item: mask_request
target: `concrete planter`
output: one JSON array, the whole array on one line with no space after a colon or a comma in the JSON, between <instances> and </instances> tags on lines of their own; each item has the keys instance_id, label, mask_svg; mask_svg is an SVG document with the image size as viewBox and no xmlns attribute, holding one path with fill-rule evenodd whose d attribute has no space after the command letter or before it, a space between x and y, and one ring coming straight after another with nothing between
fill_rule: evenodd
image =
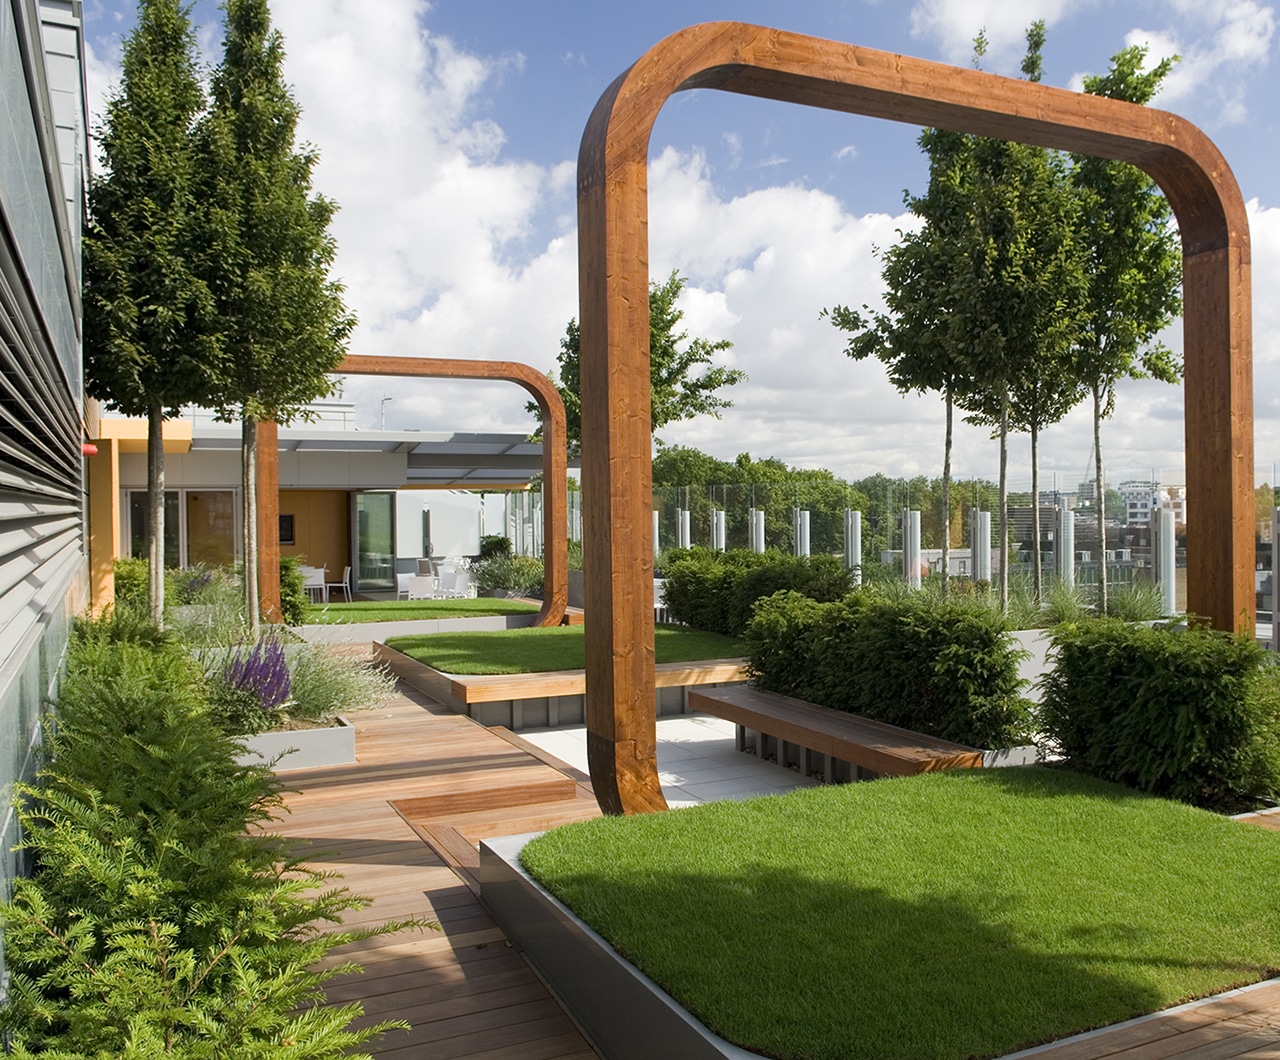
<instances>
[{"instance_id":1,"label":"concrete planter","mask_svg":"<svg viewBox=\"0 0 1280 1060\"><path fill-rule=\"evenodd\" d=\"M607 1060L652 1060L656 1057L677 1057L681 1060L751 1060L760 1056L732 1044L709 1031L660 988L619 955L610 945L532 878L519 863L519 852L531 835L483 840L480 845L481 901L510 940L527 958Z\"/></svg>"},{"instance_id":2,"label":"concrete planter","mask_svg":"<svg viewBox=\"0 0 1280 1060\"><path fill-rule=\"evenodd\" d=\"M567 594L567 602L570 607L581 609L585 609L585 597L584 576L581 570L570 569L567 573L568 577Z\"/></svg>"},{"instance_id":3,"label":"concrete planter","mask_svg":"<svg viewBox=\"0 0 1280 1060\"><path fill-rule=\"evenodd\" d=\"M332 727L263 733L245 738L246 753L238 759L243 764L269 762L281 755L274 767L275 772L353 763L356 759L354 727L344 718L338 718L339 724Z\"/></svg>"}]
</instances>

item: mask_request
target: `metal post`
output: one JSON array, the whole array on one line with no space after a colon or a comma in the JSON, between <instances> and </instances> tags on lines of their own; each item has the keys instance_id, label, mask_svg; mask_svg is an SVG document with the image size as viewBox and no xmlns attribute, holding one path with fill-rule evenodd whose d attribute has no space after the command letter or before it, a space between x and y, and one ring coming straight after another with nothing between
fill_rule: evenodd
<instances>
[{"instance_id":1,"label":"metal post","mask_svg":"<svg viewBox=\"0 0 1280 1060\"><path fill-rule=\"evenodd\" d=\"M846 566L853 571L852 583L859 586L862 582L862 513L856 510L846 509L845 552Z\"/></svg>"},{"instance_id":2,"label":"metal post","mask_svg":"<svg viewBox=\"0 0 1280 1060\"><path fill-rule=\"evenodd\" d=\"M921 513L917 510L909 510L907 522L907 547L903 552L909 556L907 581L911 588L916 589L921 588L921 556L920 533L920 519Z\"/></svg>"},{"instance_id":3,"label":"metal post","mask_svg":"<svg viewBox=\"0 0 1280 1060\"><path fill-rule=\"evenodd\" d=\"M659 534L660 512L653 509L652 516L653 550L655 558L660 551Z\"/></svg>"},{"instance_id":4,"label":"metal post","mask_svg":"<svg viewBox=\"0 0 1280 1060\"><path fill-rule=\"evenodd\" d=\"M986 581L989 585L992 579L991 562L991 513L983 511L975 512L974 557L975 580Z\"/></svg>"},{"instance_id":5,"label":"metal post","mask_svg":"<svg viewBox=\"0 0 1280 1060\"><path fill-rule=\"evenodd\" d=\"M1064 506L1058 509L1058 525L1059 575L1062 585L1069 590L1074 589L1074 511Z\"/></svg>"},{"instance_id":6,"label":"metal post","mask_svg":"<svg viewBox=\"0 0 1280 1060\"><path fill-rule=\"evenodd\" d=\"M759 553L763 553L766 547L765 540L765 512L761 509L754 509L753 514L754 536L754 550Z\"/></svg>"},{"instance_id":7,"label":"metal post","mask_svg":"<svg viewBox=\"0 0 1280 1060\"><path fill-rule=\"evenodd\" d=\"M719 551L726 551L726 514L724 510L716 510L714 513L714 527L713 531L714 537L713 547Z\"/></svg>"},{"instance_id":8,"label":"metal post","mask_svg":"<svg viewBox=\"0 0 1280 1060\"><path fill-rule=\"evenodd\" d=\"M1158 523L1159 573L1162 601L1162 611L1165 616L1173 615L1176 611L1176 544L1175 513L1168 509L1160 509Z\"/></svg>"},{"instance_id":9,"label":"metal post","mask_svg":"<svg viewBox=\"0 0 1280 1060\"><path fill-rule=\"evenodd\" d=\"M678 539L679 547L688 549L687 548L691 547L691 512L686 509L677 509L678 523Z\"/></svg>"},{"instance_id":10,"label":"metal post","mask_svg":"<svg viewBox=\"0 0 1280 1060\"><path fill-rule=\"evenodd\" d=\"M801 511L800 525L801 537L801 555L807 557L810 555L810 511L806 509Z\"/></svg>"},{"instance_id":11,"label":"metal post","mask_svg":"<svg viewBox=\"0 0 1280 1060\"><path fill-rule=\"evenodd\" d=\"M1277 617L1277 604L1280 600L1280 586L1278 576L1277 551L1280 546L1280 507L1273 507L1272 514L1271 606L1272 612L1272 633L1270 643L1273 651L1280 652L1280 621ZM1273 464L1273 483L1275 477Z\"/></svg>"}]
</instances>

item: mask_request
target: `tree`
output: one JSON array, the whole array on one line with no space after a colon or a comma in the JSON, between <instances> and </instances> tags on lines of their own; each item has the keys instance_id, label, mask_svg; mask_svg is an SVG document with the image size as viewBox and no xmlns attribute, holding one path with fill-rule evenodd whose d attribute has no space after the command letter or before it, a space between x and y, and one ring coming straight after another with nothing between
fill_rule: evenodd
<instances>
[{"instance_id":1,"label":"tree","mask_svg":"<svg viewBox=\"0 0 1280 1060\"><path fill-rule=\"evenodd\" d=\"M198 161L194 130L205 99L196 73L194 34L179 0L141 0L137 26L124 43L121 85L110 99L99 137L103 169L89 183L89 221L84 236L84 351L87 393L126 415L148 418L149 608L156 624L164 622L164 485L163 420L186 404L207 402L219 382L222 356L214 299L202 275L207 249L200 238L201 200L197 193Z\"/></svg>"},{"instance_id":2,"label":"tree","mask_svg":"<svg viewBox=\"0 0 1280 1060\"><path fill-rule=\"evenodd\" d=\"M1017 397L1027 420L1036 430L1059 403L1055 390L1064 380L1040 366L1061 363L1074 340L1082 278L1074 235L1077 209L1058 157L1039 147L927 128L919 140L930 159L930 184L924 196L907 199L908 207L926 223L885 254L886 312L865 318L840 306L830 313L837 326L853 333L845 352L856 359L874 354L890 367L890 378L899 390L939 390L947 410L942 487L944 573L949 565L950 463L953 403L970 413L971 420L998 428L1000 443L1000 606L1008 606L1007 438ZM1045 28L1039 21L1028 30L1023 75L1038 81ZM976 57L983 55L985 39L975 40Z\"/></svg>"},{"instance_id":3,"label":"tree","mask_svg":"<svg viewBox=\"0 0 1280 1060\"><path fill-rule=\"evenodd\" d=\"M1156 338L1180 312L1181 256L1169 206L1152 180L1130 164L1086 156L1077 156L1071 178L1080 200L1082 238L1087 247L1088 281L1084 327L1075 348L1079 374L1092 396L1095 468L1098 501L1096 518L1100 550L1098 608L1105 614L1108 604L1105 552L1106 497L1099 423L1114 411L1116 385L1121 379L1149 377L1172 383L1181 376L1181 367L1173 353ZM1148 104L1176 60L1167 58L1148 71L1142 71L1147 49L1134 45L1114 55L1108 75L1084 79L1085 92L1138 104Z\"/></svg>"},{"instance_id":4,"label":"tree","mask_svg":"<svg viewBox=\"0 0 1280 1060\"><path fill-rule=\"evenodd\" d=\"M957 314L970 338L968 358L974 374L961 402L974 421L997 427L1000 440L1000 601L1003 610L1008 600L1008 531L1007 436L1014 423L1013 396L1025 391L1038 361L1061 359L1077 339L1083 282L1082 258L1075 248L1078 210L1058 159L1042 148L976 137L973 142L972 195L965 236L954 288L961 305Z\"/></svg>"},{"instance_id":5,"label":"tree","mask_svg":"<svg viewBox=\"0 0 1280 1060\"><path fill-rule=\"evenodd\" d=\"M1061 420L1084 396L1072 350L1072 339L1080 325L1083 308L1084 273L1083 244L1078 235L1078 208L1060 155L1024 146L1027 163L1048 162L1048 173L1024 171L1028 192L1037 187L1049 194L1045 204L1054 216L1054 227L1044 248L1050 259L1057 295L1037 349L1028 349L1011 381L1008 394L1009 427L1030 434L1033 585L1036 600L1043 594L1040 548L1041 532L1038 469L1038 445L1040 430ZM1044 21L1037 21L1026 32L1028 48L1021 68L1026 79L1038 82L1042 74L1042 51L1045 39ZM999 418L985 417L980 409L971 419L995 427Z\"/></svg>"},{"instance_id":6,"label":"tree","mask_svg":"<svg viewBox=\"0 0 1280 1060\"><path fill-rule=\"evenodd\" d=\"M283 79L283 44L279 32L272 29L266 0L227 0L224 57L212 80L212 109L201 127L209 210L208 241L218 251L210 280L224 328L229 365L225 385L214 403L221 418L242 421L242 473L245 593L248 616L254 633L258 627L256 504L257 422L265 420L287 423L303 413L309 403L332 392L331 374L342 360L354 320L343 305L342 286L328 276L336 248L328 229L337 204L310 191L317 155L309 146L294 146L299 109Z\"/></svg>"},{"instance_id":7,"label":"tree","mask_svg":"<svg viewBox=\"0 0 1280 1060\"><path fill-rule=\"evenodd\" d=\"M676 305L687 281L674 270L664 283L650 282L650 333L651 429L655 432L667 424L705 413L719 418L719 410L730 407L733 403L716 392L746 380L745 371L713 365L714 355L732 348L731 341L688 337L688 333L676 330L685 314ZM579 329L576 318L568 322L557 359L559 379L557 385L565 404L567 439L572 446L581 445L581 429ZM537 414L537 406L531 402L527 407L530 412ZM708 366L701 374L693 374L700 366Z\"/></svg>"},{"instance_id":8,"label":"tree","mask_svg":"<svg viewBox=\"0 0 1280 1060\"><path fill-rule=\"evenodd\" d=\"M966 337L954 327L951 277L959 247L955 220L963 213L964 162L970 138L943 130L925 129L918 141L930 159L930 181L925 196L905 198L911 212L926 222L920 230L902 234L899 242L883 254L886 312L881 314L864 305L866 316L841 304L822 312L838 328L851 334L844 352L855 361L874 356L887 366L890 381L900 393L939 391L945 404L945 431L942 488L942 593L949 592L950 536L950 491L954 404L957 390L971 374L965 359Z\"/></svg>"}]
</instances>

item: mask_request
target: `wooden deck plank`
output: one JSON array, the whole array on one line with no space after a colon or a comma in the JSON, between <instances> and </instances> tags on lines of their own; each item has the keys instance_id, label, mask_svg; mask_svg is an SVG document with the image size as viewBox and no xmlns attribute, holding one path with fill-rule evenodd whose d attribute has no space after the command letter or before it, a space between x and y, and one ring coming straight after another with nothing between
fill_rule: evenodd
<instances>
[{"instance_id":1,"label":"wooden deck plank","mask_svg":"<svg viewBox=\"0 0 1280 1060\"><path fill-rule=\"evenodd\" d=\"M551 1058L595 1055L524 960L509 944L461 877L394 810L390 801L400 798L422 811L458 810L473 816L487 804L500 816L517 804L564 797L571 802L581 797L580 783L470 720L443 708L437 714L416 695L402 697L389 709L356 716L357 764L291 772L287 777L286 815L272 830L312 843L312 865L341 873L349 889L372 898L370 906L346 915L347 926L373 925L391 919L421 917L437 921L442 931L378 937L337 949L324 964L355 958L366 971L340 977L326 985L334 1001L360 1001L365 1007L364 1023L403 1017L416 1024L412 1032L392 1032L369 1050L376 1056L464 1058L502 1055Z\"/></svg>"}]
</instances>

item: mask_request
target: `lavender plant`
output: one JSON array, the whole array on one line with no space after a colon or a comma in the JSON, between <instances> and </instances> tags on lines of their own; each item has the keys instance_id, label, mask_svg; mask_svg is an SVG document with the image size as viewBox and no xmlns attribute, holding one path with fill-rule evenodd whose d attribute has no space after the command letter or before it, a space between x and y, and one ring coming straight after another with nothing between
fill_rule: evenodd
<instances>
[{"instance_id":1,"label":"lavender plant","mask_svg":"<svg viewBox=\"0 0 1280 1060\"><path fill-rule=\"evenodd\" d=\"M279 639L269 636L246 648L241 644L231 650L220 670L211 675L209 695L212 710L226 732L236 734L252 734L270 728L277 719L281 708L288 702L293 684L284 645Z\"/></svg>"}]
</instances>

